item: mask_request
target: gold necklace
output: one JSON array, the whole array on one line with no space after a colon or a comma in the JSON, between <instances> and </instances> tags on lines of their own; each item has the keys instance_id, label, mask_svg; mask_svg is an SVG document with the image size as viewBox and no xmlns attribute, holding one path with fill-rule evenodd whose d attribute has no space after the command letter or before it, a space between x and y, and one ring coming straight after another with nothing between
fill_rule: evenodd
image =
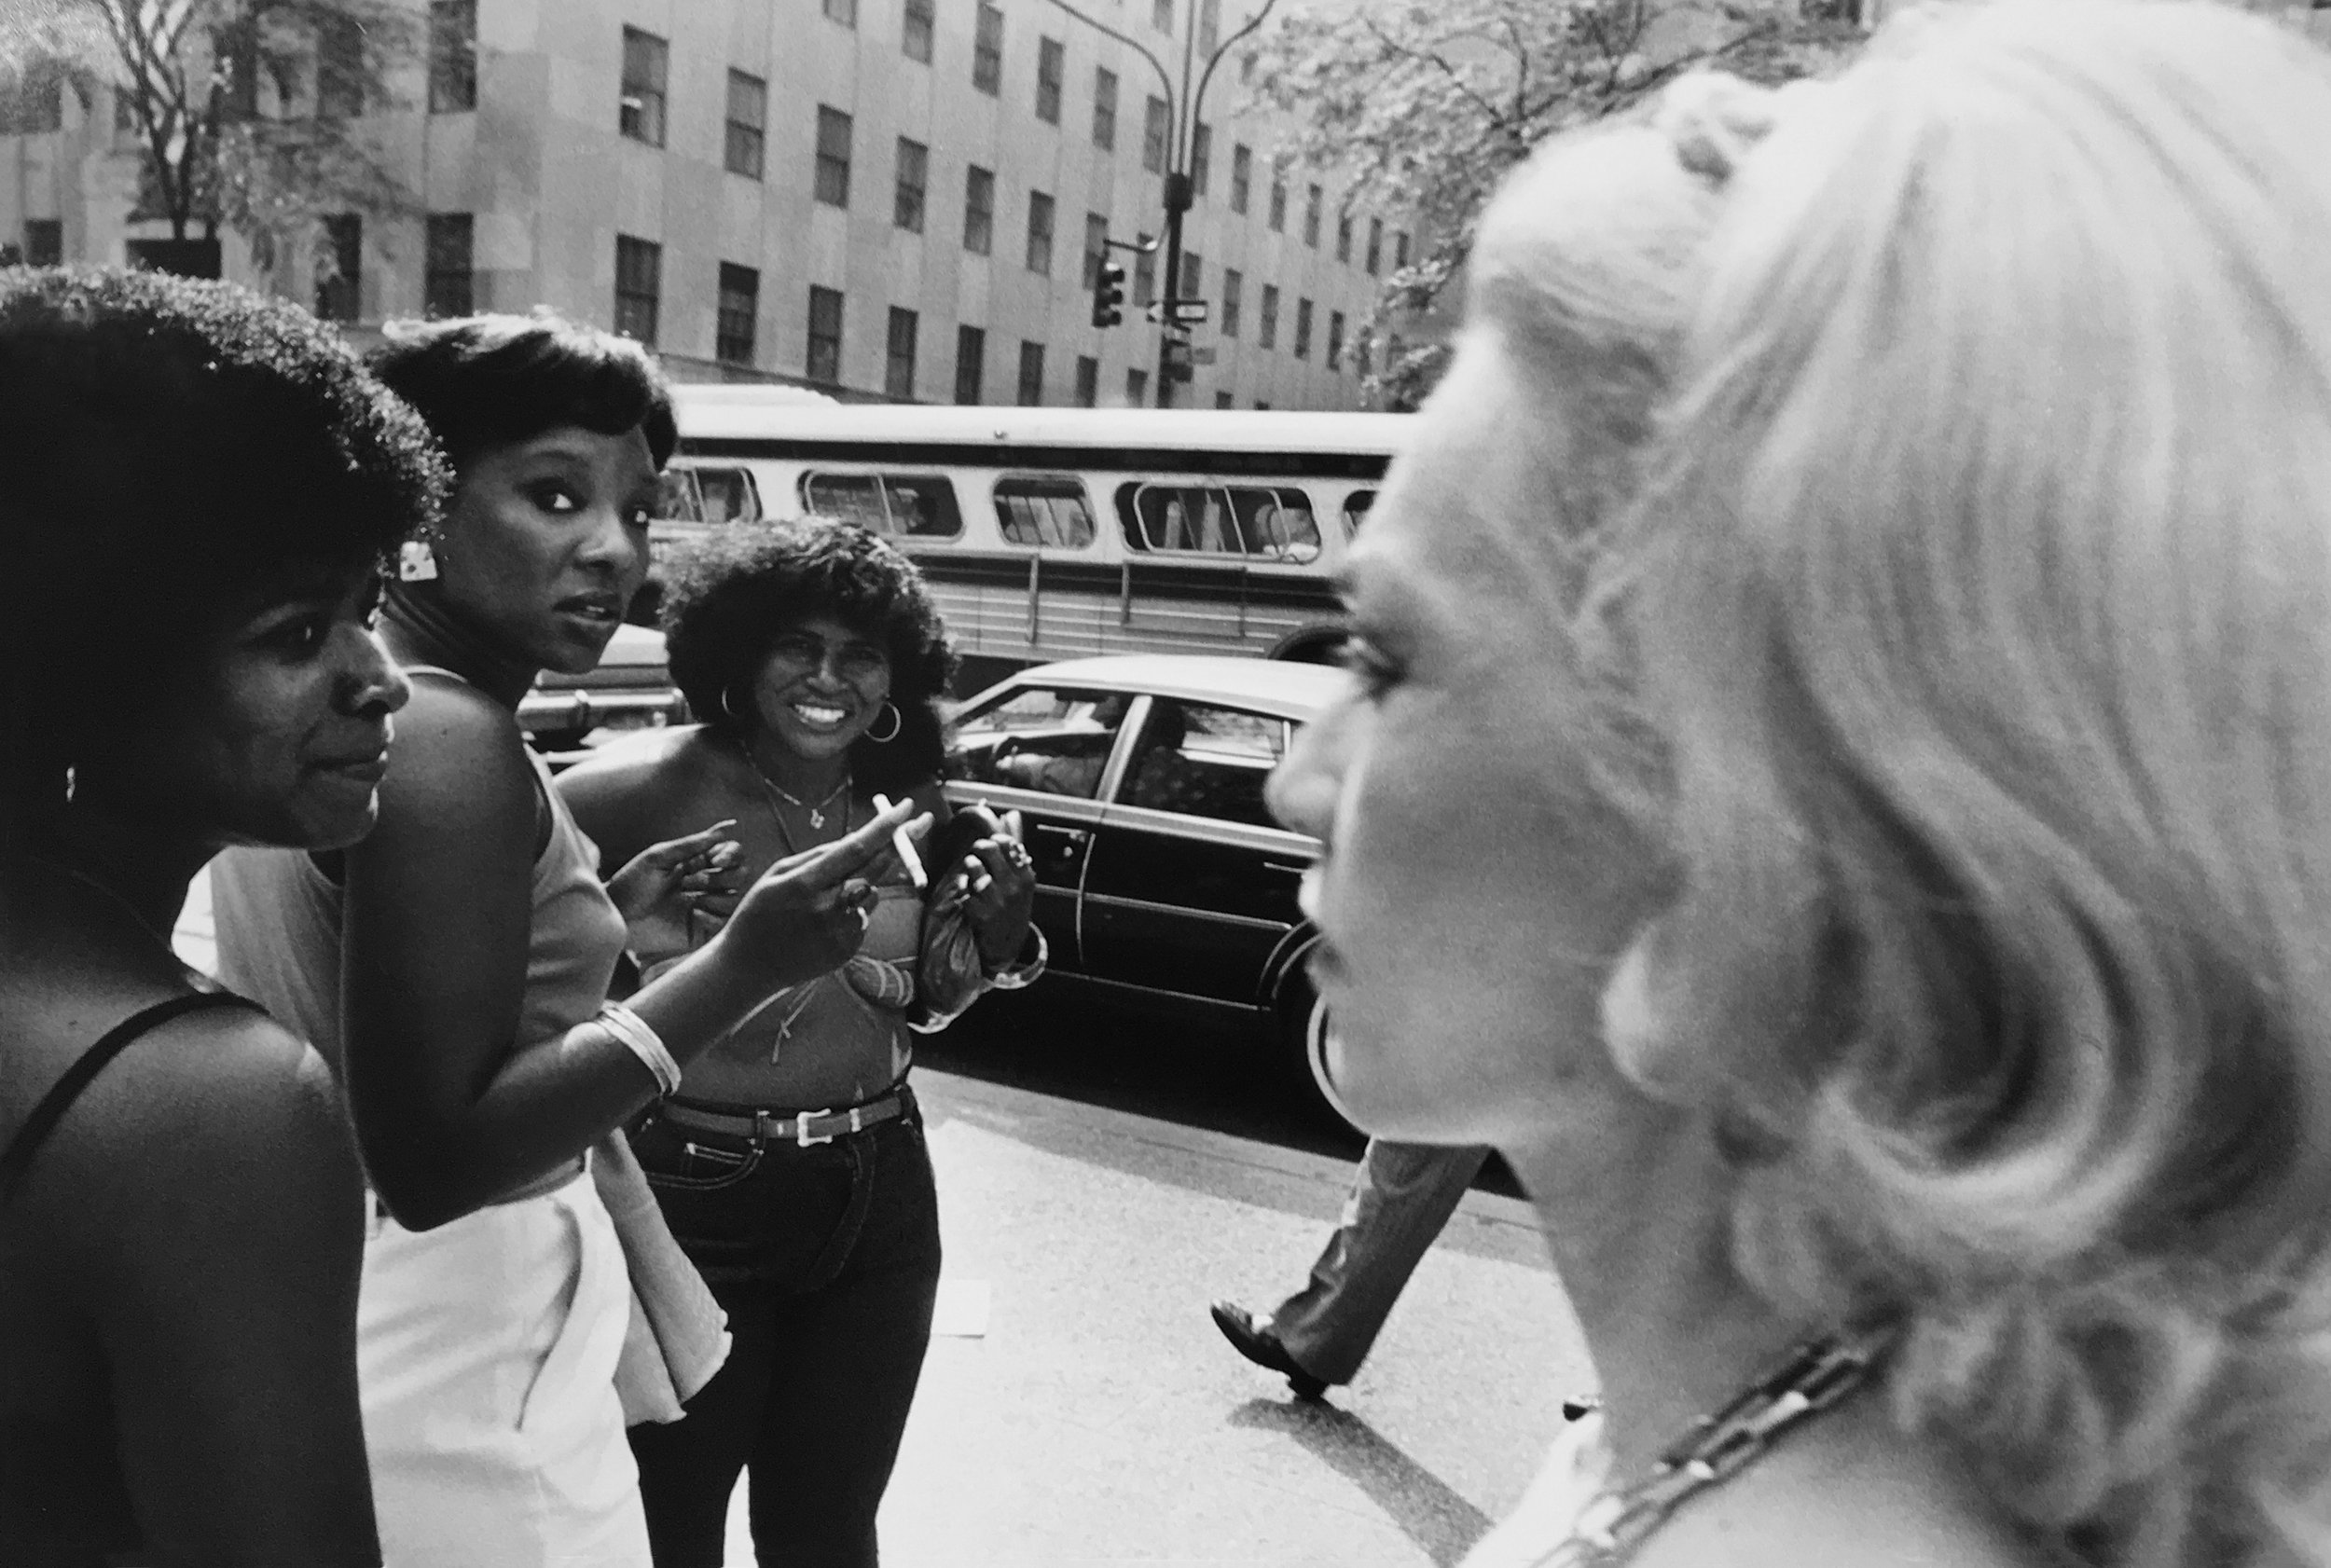
<instances>
[{"instance_id":1,"label":"gold necklace","mask_svg":"<svg viewBox=\"0 0 2331 1568\"><path fill-rule=\"evenodd\" d=\"M746 746L740 740L738 749L754 778L761 787L773 821L783 837L789 854L800 852L778 805L780 798L805 812L812 831L822 830L826 822L823 808L839 796L843 801L843 832L847 833L850 820L848 791L853 785L853 777L846 773L842 782L814 806L777 786L767 777Z\"/></svg>"}]
</instances>

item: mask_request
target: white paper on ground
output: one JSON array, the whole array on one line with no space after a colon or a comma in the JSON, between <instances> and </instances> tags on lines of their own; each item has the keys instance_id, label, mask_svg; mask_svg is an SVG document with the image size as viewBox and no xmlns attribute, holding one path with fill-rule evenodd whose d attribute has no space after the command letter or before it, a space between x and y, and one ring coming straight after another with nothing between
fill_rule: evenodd
<instances>
[{"instance_id":1,"label":"white paper on ground","mask_svg":"<svg viewBox=\"0 0 2331 1568\"><path fill-rule=\"evenodd\" d=\"M991 1307L992 1289L989 1282L943 1278L938 1285L931 1333L932 1337L983 1338L986 1332Z\"/></svg>"}]
</instances>

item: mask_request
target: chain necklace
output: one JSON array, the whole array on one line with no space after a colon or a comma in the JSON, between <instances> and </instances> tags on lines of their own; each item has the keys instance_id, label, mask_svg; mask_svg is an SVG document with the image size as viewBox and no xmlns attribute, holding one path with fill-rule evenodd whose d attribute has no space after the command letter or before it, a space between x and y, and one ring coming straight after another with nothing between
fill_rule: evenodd
<instances>
[{"instance_id":1,"label":"chain necklace","mask_svg":"<svg viewBox=\"0 0 2331 1568\"><path fill-rule=\"evenodd\" d=\"M826 824L825 808L838 797L843 801L844 832L848 831L849 803L848 793L855 780L847 772L840 784L813 805L776 785L767 777L747 748L740 742L738 749L752 775L763 790L772 818L783 838L789 853L799 853L798 848L779 807L779 799L805 812L812 831L822 830Z\"/></svg>"},{"instance_id":2,"label":"chain necklace","mask_svg":"<svg viewBox=\"0 0 2331 1568\"><path fill-rule=\"evenodd\" d=\"M1891 1322L1803 1342L1783 1362L1714 1414L1700 1417L1690 1432L1662 1453L1648 1477L1626 1488L1603 1490L1580 1511L1569 1535L1532 1568L1602 1568L1622 1562L1690 1496L1725 1481L1769 1451L1781 1434L1840 1402L1863 1384L1898 1336L1899 1325Z\"/></svg>"}]
</instances>

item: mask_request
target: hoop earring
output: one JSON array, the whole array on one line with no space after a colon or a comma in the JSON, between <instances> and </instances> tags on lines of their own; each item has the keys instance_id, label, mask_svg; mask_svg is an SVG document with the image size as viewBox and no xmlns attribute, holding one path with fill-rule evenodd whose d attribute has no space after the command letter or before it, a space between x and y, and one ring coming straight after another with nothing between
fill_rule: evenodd
<instances>
[{"instance_id":1,"label":"hoop earring","mask_svg":"<svg viewBox=\"0 0 2331 1568\"><path fill-rule=\"evenodd\" d=\"M724 687L720 694L720 706L723 712L734 726L740 730L747 728L747 722L736 713L732 702L732 692Z\"/></svg>"},{"instance_id":2,"label":"hoop earring","mask_svg":"<svg viewBox=\"0 0 2331 1568\"><path fill-rule=\"evenodd\" d=\"M889 733L876 736L870 727L863 737L873 744L887 744L896 739L903 731L903 712L892 703L886 699L882 706L890 711L893 721Z\"/></svg>"}]
</instances>

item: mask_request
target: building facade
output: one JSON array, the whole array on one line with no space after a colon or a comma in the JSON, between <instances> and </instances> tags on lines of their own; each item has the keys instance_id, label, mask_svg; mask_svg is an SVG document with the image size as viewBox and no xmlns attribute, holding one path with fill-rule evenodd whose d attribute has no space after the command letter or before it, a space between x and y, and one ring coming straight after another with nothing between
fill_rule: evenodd
<instances>
[{"instance_id":1,"label":"building facade","mask_svg":"<svg viewBox=\"0 0 2331 1568\"><path fill-rule=\"evenodd\" d=\"M232 235L223 236L226 274L291 293L359 330L392 317L547 306L653 344L682 377L800 379L850 397L969 403L1154 403L1161 345L1138 309L1162 291L1159 258L1131 255L1124 323L1092 326L1090 292L1102 241L1159 233L1168 152L1165 86L1144 57L1043 0L421 0L429 44L362 126L411 193L414 212L391 218L352 213L327 227L337 276L318 283L312 255L290 255L263 277ZM1271 126L1242 117L1238 62L1215 72L1189 161L1196 199L1185 221L1182 296L1208 302L1183 406L1331 408L1361 406L1359 327L1412 242L1395 215L1345 209L1331 178L1274 165ZM103 91L86 105L66 90L0 135L0 241L15 238L27 258L117 262L165 227L130 220L138 178L132 144ZM1229 35L1221 0L1087 0L1078 7L1145 46L1179 77L1184 41Z\"/></svg>"}]
</instances>

